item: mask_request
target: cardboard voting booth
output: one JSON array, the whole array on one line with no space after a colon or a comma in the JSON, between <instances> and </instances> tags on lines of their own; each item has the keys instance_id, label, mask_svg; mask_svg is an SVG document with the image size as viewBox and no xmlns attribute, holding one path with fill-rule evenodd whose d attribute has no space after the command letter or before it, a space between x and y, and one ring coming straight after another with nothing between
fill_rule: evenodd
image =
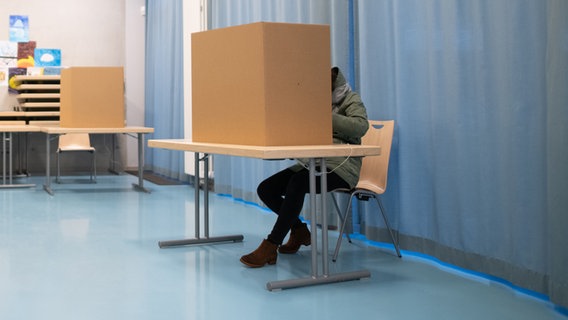
<instances>
[{"instance_id":1,"label":"cardboard voting booth","mask_svg":"<svg viewBox=\"0 0 568 320\"><path fill-rule=\"evenodd\" d=\"M323 25L260 22L250 24L207 31L192 34L192 141L200 142L270 146L332 144L330 53L330 37L329 26Z\"/></svg>"},{"instance_id":2,"label":"cardboard voting booth","mask_svg":"<svg viewBox=\"0 0 568 320\"><path fill-rule=\"evenodd\" d=\"M112 128L125 126L124 91L124 73L122 67L71 67L62 69L61 76L60 103L60 127L97 128Z\"/></svg>"}]
</instances>

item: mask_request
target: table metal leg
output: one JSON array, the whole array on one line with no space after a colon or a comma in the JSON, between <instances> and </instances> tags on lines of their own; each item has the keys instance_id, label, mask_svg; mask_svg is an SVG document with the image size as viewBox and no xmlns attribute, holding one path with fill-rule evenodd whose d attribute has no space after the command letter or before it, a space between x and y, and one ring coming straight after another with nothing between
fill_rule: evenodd
<instances>
[{"instance_id":1,"label":"table metal leg","mask_svg":"<svg viewBox=\"0 0 568 320\"><path fill-rule=\"evenodd\" d=\"M24 146L24 155L23 159L24 163L23 167L24 169L23 173L27 176L30 176L30 174L28 170L28 162L29 164L28 157L28 153L29 139L30 133L28 132L25 133Z\"/></svg>"},{"instance_id":2,"label":"table metal leg","mask_svg":"<svg viewBox=\"0 0 568 320\"><path fill-rule=\"evenodd\" d=\"M55 195L52 189L51 188L50 167L50 156L51 158L50 149L50 135L46 133L46 179L45 183L43 187L46 192L51 195Z\"/></svg>"},{"instance_id":3,"label":"table metal leg","mask_svg":"<svg viewBox=\"0 0 568 320\"><path fill-rule=\"evenodd\" d=\"M366 270L329 274L328 253L328 248L327 207L326 203L327 189L327 180L325 163L325 159L320 159L321 167L321 192L322 224L322 258L323 270L321 275L318 268L317 230L316 211L317 201L316 196L317 192L316 183L316 159L310 159L309 166L309 179L311 214L311 226L312 230L311 239L311 277L268 282L266 286L269 291L323 284L355 280L371 277L370 272ZM200 161L208 161L208 154L200 159L198 153L195 154L195 238L190 239L163 241L159 242L159 248L198 244L202 244L224 242L237 242L243 240L243 235L214 237L209 237L208 179L204 176L204 199L205 237L200 237L200 198L199 189ZM206 176L208 173L208 167L205 163Z\"/></svg>"},{"instance_id":4,"label":"table metal leg","mask_svg":"<svg viewBox=\"0 0 568 320\"><path fill-rule=\"evenodd\" d=\"M5 131L2 134L2 150L3 158L2 179L2 183L0 186L0 188L6 188L29 187L34 187L34 184L13 184L13 150L12 145L13 137L12 132L8 132L7 136ZM6 142L8 142L8 151L7 153L6 146ZM6 167L6 163L8 160L8 170Z\"/></svg>"},{"instance_id":5,"label":"table metal leg","mask_svg":"<svg viewBox=\"0 0 568 320\"><path fill-rule=\"evenodd\" d=\"M27 172L27 167L24 162L25 158L24 155L27 149L25 144L27 132L20 132L13 134L12 138L14 142L12 142L12 148L15 148L14 155L14 159L15 159L13 167L13 171L16 175L13 177L25 177L29 176Z\"/></svg>"},{"instance_id":6,"label":"table metal leg","mask_svg":"<svg viewBox=\"0 0 568 320\"><path fill-rule=\"evenodd\" d=\"M204 207L204 230L205 238L208 239L210 238L209 231L209 173L209 155L204 154L203 160L204 168L204 175L203 179L204 183L203 188L204 199L203 203ZM199 190L199 184L197 184L198 188Z\"/></svg>"},{"instance_id":7,"label":"table metal leg","mask_svg":"<svg viewBox=\"0 0 568 320\"><path fill-rule=\"evenodd\" d=\"M6 132L3 132L2 135L2 146L3 162L2 177L2 181L3 185L6 185Z\"/></svg>"},{"instance_id":8,"label":"table metal leg","mask_svg":"<svg viewBox=\"0 0 568 320\"><path fill-rule=\"evenodd\" d=\"M144 186L143 172L144 170L144 136L142 133L138 133L137 137L138 139L138 184L133 184L133 187L137 190L142 191L150 194L150 190L146 189Z\"/></svg>"},{"instance_id":9,"label":"table metal leg","mask_svg":"<svg viewBox=\"0 0 568 320\"><path fill-rule=\"evenodd\" d=\"M117 134L112 134L111 137L111 157L108 171L113 174L118 175L119 173L116 169L116 144Z\"/></svg>"},{"instance_id":10,"label":"table metal leg","mask_svg":"<svg viewBox=\"0 0 568 320\"><path fill-rule=\"evenodd\" d=\"M317 278L318 274L318 259L317 230L316 211L317 205L316 190L316 174L315 159L309 159L309 180L310 200L311 220L310 218L312 232L311 237L312 244L311 245L311 278Z\"/></svg>"},{"instance_id":11,"label":"table metal leg","mask_svg":"<svg viewBox=\"0 0 568 320\"><path fill-rule=\"evenodd\" d=\"M244 239L243 235L235 235L210 237L209 228L209 186L208 173L209 167L208 163L209 159L209 155L205 154L200 160L199 153L195 152L195 164L194 187L195 197L194 201L195 207L194 211L195 225L195 238L191 239L160 241L158 247L163 248L190 245L226 242L240 242ZM200 206L200 167L199 162L204 160L204 169L205 173L203 190L204 196L204 237L200 237Z\"/></svg>"},{"instance_id":12,"label":"table metal leg","mask_svg":"<svg viewBox=\"0 0 568 320\"><path fill-rule=\"evenodd\" d=\"M12 182L13 169L12 162L13 155L12 144L12 140L13 136L11 132L9 134L8 140L9 138L9 183L11 186ZM5 136L5 133L4 134Z\"/></svg>"},{"instance_id":13,"label":"table metal leg","mask_svg":"<svg viewBox=\"0 0 568 320\"><path fill-rule=\"evenodd\" d=\"M195 172L194 177L194 213L195 211L194 220L194 224L195 226L194 235L196 239L202 238L200 236L200 194L199 190L200 170L200 162L199 153L194 153L194 168Z\"/></svg>"},{"instance_id":14,"label":"table metal leg","mask_svg":"<svg viewBox=\"0 0 568 320\"><path fill-rule=\"evenodd\" d=\"M317 237L316 208L316 174L315 159L310 159L309 165L310 175L310 195L311 213L312 245L311 249L312 267L311 277L305 278L276 281L268 282L266 286L269 291L316 285L363 279L371 276L369 270L364 270L349 272L345 272L334 274L329 274L328 251L327 207L326 203L327 193L327 177L325 159L321 158L320 161L321 187L322 229L322 273L320 276L317 264L317 245L315 241Z\"/></svg>"},{"instance_id":15,"label":"table metal leg","mask_svg":"<svg viewBox=\"0 0 568 320\"><path fill-rule=\"evenodd\" d=\"M328 235L327 212L327 176L325 159L323 157L321 160L321 194L322 228L322 262L323 270L322 272L324 277L328 277L329 275L328 250L327 252L328 244ZM316 221L315 213L312 219Z\"/></svg>"},{"instance_id":16,"label":"table metal leg","mask_svg":"<svg viewBox=\"0 0 568 320\"><path fill-rule=\"evenodd\" d=\"M360 270L362 271L345 272L323 276L304 278L275 281L268 282L266 286L269 291L274 291L286 289L317 285L341 282L364 279L365 278L370 278L370 272L367 270Z\"/></svg>"}]
</instances>

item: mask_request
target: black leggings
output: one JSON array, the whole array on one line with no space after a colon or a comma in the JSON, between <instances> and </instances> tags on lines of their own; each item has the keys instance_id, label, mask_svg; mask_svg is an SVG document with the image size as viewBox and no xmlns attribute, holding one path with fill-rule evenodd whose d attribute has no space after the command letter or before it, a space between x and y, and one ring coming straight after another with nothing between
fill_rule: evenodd
<instances>
[{"instance_id":1,"label":"black leggings","mask_svg":"<svg viewBox=\"0 0 568 320\"><path fill-rule=\"evenodd\" d=\"M257 192L261 200L274 212L278 215L277 221L267 239L273 243L280 245L291 228L302 223L299 217L304 202L305 194L309 193L309 170L305 169L295 172L289 169L284 169L261 182L257 188ZM332 172L327 174L327 186L328 190L333 190L339 188L349 188L348 182L346 182L335 173ZM320 177L316 176L316 187L317 193L320 193Z\"/></svg>"}]
</instances>

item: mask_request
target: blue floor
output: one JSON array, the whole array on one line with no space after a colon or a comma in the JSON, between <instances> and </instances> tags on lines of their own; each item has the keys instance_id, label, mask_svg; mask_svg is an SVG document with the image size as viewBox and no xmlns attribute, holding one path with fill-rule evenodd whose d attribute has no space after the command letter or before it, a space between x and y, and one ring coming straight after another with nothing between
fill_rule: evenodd
<instances>
[{"instance_id":1,"label":"blue floor","mask_svg":"<svg viewBox=\"0 0 568 320\"><path fill-rule=\"evenodd\" d=\"M367 279L271 292L265 289L268 281L307 277L310 272L310 250L305 247L296 255L280 255L276 265L258 269L245 268L239 261L240 256L255 249L269 230L274 220L272 214L255 206L213 194L210 201L212 235L244 234L244 242L162 249L158 247L158 241L192 237L194 193L191 185L160 186L145 182L151 194L134 191L131 186L138 179L130 175L100 176L96 184L85 183L88 179L65 178L65 183L52 185L56 195L51 196L42 190L43 178L25 178L18 182L37 183L36 188L14 189L0 189L0 320L57 319L248 319L537 319L568 319L546 301L515 291L504 285L459 273L410 252L404 252L401 260L390 250L359 241L343 245L338 262L330 264L330 272L352 271L364 268L371 271L371 278ZM330 245L337 237L337 232L330 232Z\"/></svg>"}]
</instances>

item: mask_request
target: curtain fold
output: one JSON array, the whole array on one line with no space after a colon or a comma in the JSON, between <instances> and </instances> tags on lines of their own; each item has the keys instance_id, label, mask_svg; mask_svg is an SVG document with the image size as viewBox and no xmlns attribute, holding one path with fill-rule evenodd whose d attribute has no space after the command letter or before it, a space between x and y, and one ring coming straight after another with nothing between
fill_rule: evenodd
<instances>
[{"instance_id":1,"label":"curtain fold","mask_svg":"<svg viewBox=\"0 0 568 320\"><path fill-rule=\"evenodd\" d=\"M146 35L145 90L146 94L145 103L145 126L152 127L156 130L149 138L158 139L166 139L183 138L183 112L184 108L183 97L183 34L182 11L183 0L146 0ZM145 160L146 168L156 173L180 180L186 179L183 166L184 164L183 153L161 149L146 148Z\"/></svg>"},{"instance_id":2,"label":"curtain fold","mask_svg":"<svg viewBox=\"0 0 568 320\"><path fill-rule=\"evenodd\" d=\"M568 238L565 233L568 228L568 198L565 194L568 189L568 171L566 167L568 160L568 144L565 139L568 135L568 128L566 124L568 119L568 66L568 21L568 2L561 0L549 1L548 14L548 27L546 48L547 56L545 68L546 72L547 110L547 137L546 141L547 147L547 215L549 227L547 255L550 281L547 283L552 301L568 308L568 273L565 268L568 264Z\"/></svg>"}]
</instances>

